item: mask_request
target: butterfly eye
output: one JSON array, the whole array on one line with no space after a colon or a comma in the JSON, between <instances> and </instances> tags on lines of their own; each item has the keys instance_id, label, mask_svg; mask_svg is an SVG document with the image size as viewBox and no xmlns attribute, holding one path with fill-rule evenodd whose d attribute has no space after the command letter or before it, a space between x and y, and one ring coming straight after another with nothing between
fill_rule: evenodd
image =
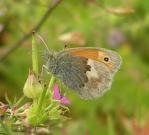
<instances>
[{"instance_id":1,"label":"butterfly eye","mask_svg":"<svg viewBox=\"0 0 149 135\"><path fill-rule=\"evenodd\" d=\"M108 57L104 57L104 61L107 62L111 59Z\"/></svg>"}]
</instances>

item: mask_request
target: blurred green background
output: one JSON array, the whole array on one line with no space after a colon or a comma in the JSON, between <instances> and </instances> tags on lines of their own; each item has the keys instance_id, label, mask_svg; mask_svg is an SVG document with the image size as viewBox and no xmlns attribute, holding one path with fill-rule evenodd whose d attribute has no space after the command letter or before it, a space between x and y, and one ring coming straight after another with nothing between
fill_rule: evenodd
<instances>
[{"instance_id":1,"label":"blurred green background","mask_svg":"<svg viewBox=\"0 0 149 135\"><path fill-rule=\"evenodd\" d=\"M48 44L49 48L58 51L64 48L64 44L67 43L69 47L87 46L96 47L102 47L114 50L121 54L123 61L120 71L115 76L111 90L106 93L103 97L90 101L82 101L75 93L68 91L66 92L72 103L70 107L70 120L58 125L60 127L55 129L55 135L134 135L149 135L149 7L148 0L70 0L63 0L42 26L39 32ZM27 33L36 25L47 10L50 0L0 0L0 56L14 43L22 37L26 33ZM28 71L31 66L31 38L22 44L23 45L9 55L5 60L0 62L0 100L4 102L4 93L7 92L12 97L16 96L19 97L22 93L23 85L27 77ZM44 51L40 44L41 50L39 56Z\"/></svg>"}]
</instances>

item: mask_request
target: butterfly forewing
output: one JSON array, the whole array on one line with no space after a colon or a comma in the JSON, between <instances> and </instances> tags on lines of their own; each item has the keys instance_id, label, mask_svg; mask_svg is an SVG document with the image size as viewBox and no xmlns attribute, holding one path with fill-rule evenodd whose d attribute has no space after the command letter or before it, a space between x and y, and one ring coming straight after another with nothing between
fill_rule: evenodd
<instances>
[{"instance_id":1,"label":"butterfly forewing","mask_svg":"<svg viewBox=\"0 0 149 135\"><path fill-rule=\"evenodd\" d=\"M57 61L57 66L55 74L63 83L71 89L75 90L79 90L87 81L88 77L87 79L86 72L90 70L90 67L87 66L87 58L81 57L72 56L71 54L66 52L63 52L58 54L56 59Z\"/></svg>"}]
</instances>

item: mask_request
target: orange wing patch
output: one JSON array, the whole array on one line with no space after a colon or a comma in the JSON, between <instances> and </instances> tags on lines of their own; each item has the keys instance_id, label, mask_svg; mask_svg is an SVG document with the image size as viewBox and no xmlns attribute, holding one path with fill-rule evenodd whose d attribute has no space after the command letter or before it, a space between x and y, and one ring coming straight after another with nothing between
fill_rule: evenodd
<instances>
[{"instance_id":1,"label":"orange wing patch","mask_svg":"<svg viewBox=\"0 0 149 135\"><path fill-rule=\"evenodd\" d=\"M75 49L71 51L71 55L72 54L75 56L80 56L90 59L88 58L98 61L98 55L99 51L98 50L86 49Z\"/></svg>"},{"instance_id":2,"label":"orange wing patch","mask_svg":"<svg viewBox=\"0 0 149 135\"><path fill-rule=\"evenodd\" d=\"M111 61L107 62L104 61L104 57L108 55L103 51L101 51L97 49L72 49L71 52L72 55L77 56L83 57L97 61L101 62L108 66L109 69L111 70L113 68L113 64L115 64Z\"/></svg>"}]
</instances>

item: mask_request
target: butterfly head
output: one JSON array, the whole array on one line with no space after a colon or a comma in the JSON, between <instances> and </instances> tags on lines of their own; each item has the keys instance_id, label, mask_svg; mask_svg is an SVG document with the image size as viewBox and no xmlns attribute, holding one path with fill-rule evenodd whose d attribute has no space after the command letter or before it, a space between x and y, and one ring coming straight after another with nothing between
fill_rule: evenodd
<instances>
[{"instance_id":1,"label":"butterfly head","mask_svg":"<svg viewBox=\"0 0 149 135\"><path fill-rule=\"evenodd\" d=\"M56 72L55 71L56 66L57 62L57 54L54 52L50 51L46 51L43 56L43 57L46 62L46 66L48 70L52 73Z\"/></svg>"}]
</instances>

